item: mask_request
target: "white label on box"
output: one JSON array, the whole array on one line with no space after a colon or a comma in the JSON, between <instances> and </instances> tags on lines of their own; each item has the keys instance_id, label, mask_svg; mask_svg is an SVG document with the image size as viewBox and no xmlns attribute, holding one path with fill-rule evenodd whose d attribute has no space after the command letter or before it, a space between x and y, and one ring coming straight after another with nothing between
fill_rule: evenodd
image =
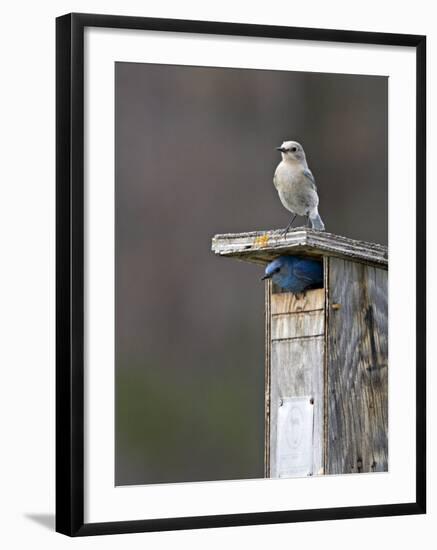
<instances>
[{"instance_id":1,"label":"white label on box","mask_svg":"<svg viewBox=\"0 0 437 550\"><path fill-rule=\"evenodd\" d=\"M285 398L280 401L278 409L277 440L277 469L278 477L301 477L312 475L313 437L313 416L314 406L311 397L291 397Z\"/></svg>"}]
</instances>

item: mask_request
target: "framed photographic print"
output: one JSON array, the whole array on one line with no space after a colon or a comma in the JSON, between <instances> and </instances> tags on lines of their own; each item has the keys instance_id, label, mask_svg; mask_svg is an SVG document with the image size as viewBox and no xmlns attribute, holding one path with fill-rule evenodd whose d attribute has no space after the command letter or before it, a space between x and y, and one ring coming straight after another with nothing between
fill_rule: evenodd
<instances>
[{"instance_id":1,"label":"framed photographic print","mask_svg":"<svg viewBox=\"0 0 437 550\"><path fill-rule=\"evenodd\" d=\"M57 531L73 536L425 513L425 37L421 36L70 13L57 19L57 476Z\"/></svg>"}]
</instances>

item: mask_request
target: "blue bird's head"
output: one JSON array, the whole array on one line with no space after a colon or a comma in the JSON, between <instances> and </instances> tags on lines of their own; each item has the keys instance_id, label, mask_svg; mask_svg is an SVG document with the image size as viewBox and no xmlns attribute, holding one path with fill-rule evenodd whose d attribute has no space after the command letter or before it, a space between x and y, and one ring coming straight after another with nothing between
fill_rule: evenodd
<instances>
[{"instance_id":1,"label":"blue bird's head","mask_svg":"<svg viewBox=\"0 0 437 550\"><path fill-rule=\"evenodd\" d=\"M284 257L283 256L277 258L268 264L265 269L265 273L261 280L270 279L268 278L273 278L274 275L278 274L285 265Z\"/></svg>"},{"instance_id":2,"label":"blue bird's head","mask_svg":"<svg viewBox=\"0 0 437 550\"><path fill-rule=\"evenodd\" d=\"M323 269L321 261L297 256L281 256L270 262L266 267L265 274L261 279L272 279L273 282L282 289L288 291L295 293L299 293L311 288L315 288L323 286Z\"/></svg>"}]
</instances>

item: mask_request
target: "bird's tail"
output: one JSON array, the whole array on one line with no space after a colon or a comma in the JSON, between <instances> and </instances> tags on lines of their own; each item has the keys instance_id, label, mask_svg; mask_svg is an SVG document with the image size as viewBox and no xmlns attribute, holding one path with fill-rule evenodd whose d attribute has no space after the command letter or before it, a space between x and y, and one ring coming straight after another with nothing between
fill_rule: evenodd
<instances>
[{"instance_id":1,"label":"bird's tail","mask_svg":"<svg viewBox=\"0 0 437 550\"><path fill-rule=\"evenodd\" d=\"M310 219L312 228L316 230L322 231L326 230L323 222L320 216L317 211L316 212L311 215L310 214Z\"/></svg>"}]
</instances>

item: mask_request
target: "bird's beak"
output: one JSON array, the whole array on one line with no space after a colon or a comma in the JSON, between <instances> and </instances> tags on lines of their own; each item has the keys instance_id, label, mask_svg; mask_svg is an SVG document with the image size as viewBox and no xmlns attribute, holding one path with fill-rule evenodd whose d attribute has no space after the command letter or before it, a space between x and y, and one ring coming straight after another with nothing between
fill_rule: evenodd
<instances>
[{"instance_id":1,"label":"bird's beak","mask_svg":"<svg viewBox=\"0 0 437 550\"><path fill-rule=\"evenodd\" d=\"M261 280L270 279L272 275L270 274L265 274L261 279Z\"/></svg>"},{"instance_id":2,"label":"bird's beak","mask_svg":"<svg viewBox=\"0 0 437 550\"><path fill-rule=\"evenodd\" d=\"M284 148L280 147L278 147L274 148L278 151L283 152L285 152Z\"/></svg>"}]
</instances>

